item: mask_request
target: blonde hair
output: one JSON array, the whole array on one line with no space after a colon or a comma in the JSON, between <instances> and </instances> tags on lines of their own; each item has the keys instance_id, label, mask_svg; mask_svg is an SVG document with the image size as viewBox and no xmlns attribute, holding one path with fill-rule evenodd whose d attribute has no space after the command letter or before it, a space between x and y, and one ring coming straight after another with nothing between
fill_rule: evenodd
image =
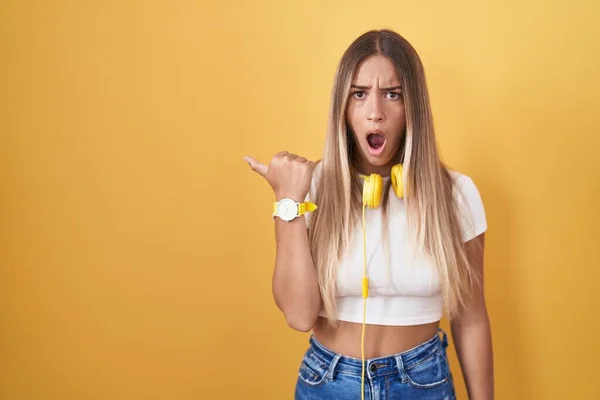
<instances>
[{"instance_id":1,"label":"blonde hair","mask_svg":"<svg viewBox=\"0 0 600 400\"><path fill-rule=\"evenodd\" d=\"M333 86L330 112L323 157L320 161L320 177L317 188L316 201L318 208L314 213L309 232L309 241L314 263L316 268L325 312L330 323L336 325L336 282L337 268L350 242L352 230L360 219L362 208L361 182L355 168L358 147L346 121L346 108L353 76L359 64L369 56L382 55L390 59L395 66L401 81L406 119L406 131L395 161L404 163L405 204L409 237L414 245L431 258L438 270L444 306L449 318L453 319L465 304L472 283L477 280L469 263L462 240L460 221L453 193L453 183L449 172L439 157L435 136L428 91L423 66L415 49L400 34L387 30L373 30L363 34L354 41L344 53L338 65ZM386 222L389 185L387 181L382 203L384 218Z\"/></svg>"}]
</instances>

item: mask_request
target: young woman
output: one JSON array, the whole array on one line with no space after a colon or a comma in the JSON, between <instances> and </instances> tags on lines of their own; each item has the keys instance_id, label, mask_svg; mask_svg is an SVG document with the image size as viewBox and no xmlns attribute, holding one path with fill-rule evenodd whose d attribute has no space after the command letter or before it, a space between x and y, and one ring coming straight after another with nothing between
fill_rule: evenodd
<instances>
[{"instance_id":1,"label":"young woman","mask_svg":"<svg viewBox=\"0 0 600 400\"><path fill-rule=\"evenodd\" d=\"M380 30L365 33L356 39L344 53L337 70L323 158L316 163L288 152L277 153L267 166L250 157L244 157L251 168L265 178L273 188L276 199L274 212L277 246L272 294L291 328L304 332L312 331L308 347L300 365L295 394L295 399L455 399L455 388L446 353L449 337L438 325L445 310L451 325L452 337L471 400L493 399L493 370L491 332L484 296L483 281L484 237L487 226L484 208L477 187L468 176L449 169L440 160L435 137L429 98L423 66L414 48L394 31Z\"/></svg>"}]
</instances>

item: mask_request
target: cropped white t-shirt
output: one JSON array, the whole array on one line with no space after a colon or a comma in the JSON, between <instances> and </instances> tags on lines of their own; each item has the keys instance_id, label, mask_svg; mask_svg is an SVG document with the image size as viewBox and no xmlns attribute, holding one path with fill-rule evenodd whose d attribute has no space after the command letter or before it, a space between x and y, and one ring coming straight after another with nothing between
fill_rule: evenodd
<instances>
[{"instance_id":1,"label":"cropped white t-shirt","mask_svg":"<svg viewBox=\"0 0 600 400\"><path fill-rule=\"evenodd\" d=\"M411 249L407 240L405 207L403 200L398 198L390 187L388 215L388 250L384 249L384 238L382 234L382 207L374 209L366 208L365 213L367 241L367 275L369 279L369 296L367 300L366 323L382 325L414 325L440 321L443 313L443 303L437 270L431 261L417 250ZM363 321L362 281L364 269L362 217L352 234L351 243L337 269L337 316L339 320L359 323ZM462 239L464 243L487 230L485 210L478 189L471 178L456 171L449 171L454 182L454 194L461 213ZM315 198L323 163L319 162L315 168L307 200ZM307 227L310 227L312 212L305 215ZM323 308L318 315L325 316Z\"/></svg>"}]
</instances>

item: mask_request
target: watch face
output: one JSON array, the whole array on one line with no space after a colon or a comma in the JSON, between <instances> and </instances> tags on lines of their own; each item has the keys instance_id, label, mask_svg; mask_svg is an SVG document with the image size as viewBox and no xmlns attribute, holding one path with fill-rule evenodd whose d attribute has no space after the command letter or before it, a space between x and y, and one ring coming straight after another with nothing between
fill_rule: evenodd
<instances>
[{"instance_id":1,"label":"watch face","mask_svg":"<svg viewBox=\"0 0 600 400\"><path fill-rule=\"evenodd\" d=\"M298 208L297 204L293 200L289 199L283 199L278 203L277 214L282 220L289 221L293 219L297 216Z\"/></svg>"}]
</instances>

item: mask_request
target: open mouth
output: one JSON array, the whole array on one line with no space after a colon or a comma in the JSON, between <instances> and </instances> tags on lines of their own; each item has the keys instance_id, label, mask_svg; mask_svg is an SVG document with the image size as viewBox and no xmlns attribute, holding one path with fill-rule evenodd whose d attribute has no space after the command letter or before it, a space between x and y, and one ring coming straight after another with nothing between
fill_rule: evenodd
<instances>
[{"instance_id":1,"label":"open mouth","mask_svg":"<svg viewBox=\"0 0 600 400\"><path fill-rule=\"evenodd\" d=\"M371 133L367 135L367 141L369 148L369 153L373 156L378 156L382 154L386 141L385 135L378 133Z\"/></svg>"},{"instance_id":2,"label":"open mouth","mask_svg":"<svg viewBox=\"0 0 600 400\"><path fill-rule=\"evenodd\" d=\"M367 136L367 141L370 147L374 149L378 149L384 145L385 141L385 137L381 134L376 133L372 133Z\"/></svg>"}]
</instances>

